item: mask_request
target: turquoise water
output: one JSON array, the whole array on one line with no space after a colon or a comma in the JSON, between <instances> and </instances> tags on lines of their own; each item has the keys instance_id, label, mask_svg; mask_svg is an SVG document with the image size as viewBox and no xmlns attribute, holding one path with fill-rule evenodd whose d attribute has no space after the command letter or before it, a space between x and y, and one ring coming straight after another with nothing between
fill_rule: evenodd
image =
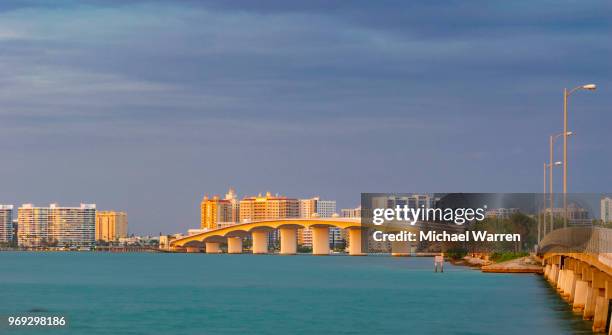
<instances>
[{"instance_id":1,"label":"turquoise water","mask_svg":"<svg viewBox=\"0 0 612 335\"><path fill-rule=\"evenodd\" d=\"M20 330L0 328L0 333L17 334L318 334L326 333L341 334L515 334L519 333L552 334L590 332L590 324L573 315L567 306L539 275L485 274L466 268L447 265L443 274L432 272L432 258L398 258L378 256L359 257L339 256L322 257L306 256L173 254L132 253L115 254L103 253L28 253L0 252L0 316L22 315L36 309L42 313L67 315L70 327L63 329Z\"/></svg>"}]
</instances>

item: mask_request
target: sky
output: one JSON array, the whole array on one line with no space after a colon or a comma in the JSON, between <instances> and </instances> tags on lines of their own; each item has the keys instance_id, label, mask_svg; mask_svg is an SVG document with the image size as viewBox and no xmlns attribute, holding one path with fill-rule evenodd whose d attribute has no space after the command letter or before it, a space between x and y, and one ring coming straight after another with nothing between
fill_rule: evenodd
<instances>
[{"instance_id":1,"label":"sky","mask_svg":"<svg viewBox=\"0 0 612 335\"><path fill-rule=\"evenodd\" d=\"M68 206L95 202L100 210L127 210L131 234L180 233L199 226L199 203L204 194L223 194L232 185L241 197L269 191L292 197L319 197L338 201L338 208L358 207L361 192L541 192L544 160L548 158L548 135L562 131L562 88L596 82L598 91L579 91L570 97L569 129L577 133L569 143L569 192L612 192L612 3L608 1L191 1L5 1L0 2L0 191L0 203L46 205L55 201ZM561 170L557 171L554 185L561 185ZM554 153L561 159L560 145Z\"/></svg>"}]
</instances>

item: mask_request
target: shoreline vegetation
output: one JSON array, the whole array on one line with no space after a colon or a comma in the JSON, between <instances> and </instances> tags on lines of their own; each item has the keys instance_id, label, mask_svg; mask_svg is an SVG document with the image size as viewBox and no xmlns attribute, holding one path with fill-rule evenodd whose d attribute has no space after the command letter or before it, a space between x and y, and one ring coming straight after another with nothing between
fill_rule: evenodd
<instances>
[{"instance_id":1,"label":"shoreline vegetation","mask_svg":"<svg viewBox=\"0 0 612 335\"><path fill-rule=\"evenodd\" d=\"M467 266L475 268L479 268L482 272L491 273L533 273L542 274L544 270L539 259L525 252L506 252L502 253L482 254L476 254L464 255L455 253L451 253L447 260L454 265Z\"/></svg>"}]
</instances>

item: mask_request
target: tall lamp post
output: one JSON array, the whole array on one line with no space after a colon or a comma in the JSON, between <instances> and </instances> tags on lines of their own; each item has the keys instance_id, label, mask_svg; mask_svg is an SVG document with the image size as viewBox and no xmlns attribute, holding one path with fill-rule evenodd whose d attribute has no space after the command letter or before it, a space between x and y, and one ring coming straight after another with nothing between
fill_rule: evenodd
<instances>
[{"instance_id":1,"label":"tall lamp post","mask_svg":"<svg viewBox=\"0 0 612 335\"><path fill-rule=\"evenodd\" d=\"M552 166L558 166L562 165L562 161L558 161L553 163L544 163L544 212L543 217L544 235L546 235L546 229L547 223L546 216L547 218L546 207L546 195L547 189L546 185L547 175L547 169L551 169L550 170L549 174L552 175ZM552 199L551 201L551 219L549 232L552 232L554 228L554 214L552 206ZM553 191L552 186L550 186L551 200L552 198L552 193ZM552 177L551 182L552 184Z\"/></svg>"},{"instance_id":2,"label":"tall lamp post","mask_svg":"<svg viewBox=\"0 0 612 335\"><path fill-rule=\"evenodd\" d=\"M587 84L585 85L579 86L569 90L565 87L563 96L564 102L564 121L563 138L564 142L563 157L563 194L564 216L564 228L567 227L567 170L568 166L567 155L567 149L568 127L568 97L575 92L581 90L596 90L597 86L594 84Z\"/></svg>"},{"instance_id":3,"label":"tall lamp post","mask_svg":"<svg viewBox=\"0 0 612 335\"><path fill-rule=\"evenodd\" d=\"M559 137L564 135L569 136L574 135L573 131L569 131L565 133L560 133L549 136L549 164L547 165L549 169L549 198L551 217L551 227L550 231L552 231L554 227L553 228L554 222L554 203L553 180L553 165L558 165L557 163L553 164L554 158L554 143Z\"/></svg>"}]
</instances>

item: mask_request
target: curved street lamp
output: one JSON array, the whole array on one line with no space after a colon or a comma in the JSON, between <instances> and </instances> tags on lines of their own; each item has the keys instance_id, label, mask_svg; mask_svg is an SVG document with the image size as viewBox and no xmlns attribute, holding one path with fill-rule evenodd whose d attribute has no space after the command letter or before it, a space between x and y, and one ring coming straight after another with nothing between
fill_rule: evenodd
<instances>
[{"instance_id":1,"label":"curved street lamp","mask_svg":"<svg viewBox=\"0 0 612 335\"><path fill-rule=\"evenodd\" d=\"M567 171L568 167L567 154L568 123L568 97L575 92L581 90L587 90L592 91L596 90L597 86L596 84L587 84L585 85L578 86L570 90L566 88L564 90L564 117L563 140L564 144L563 155L563 194L564 216L564 227L567 227Z\"/></svg>"}]
</instances>

